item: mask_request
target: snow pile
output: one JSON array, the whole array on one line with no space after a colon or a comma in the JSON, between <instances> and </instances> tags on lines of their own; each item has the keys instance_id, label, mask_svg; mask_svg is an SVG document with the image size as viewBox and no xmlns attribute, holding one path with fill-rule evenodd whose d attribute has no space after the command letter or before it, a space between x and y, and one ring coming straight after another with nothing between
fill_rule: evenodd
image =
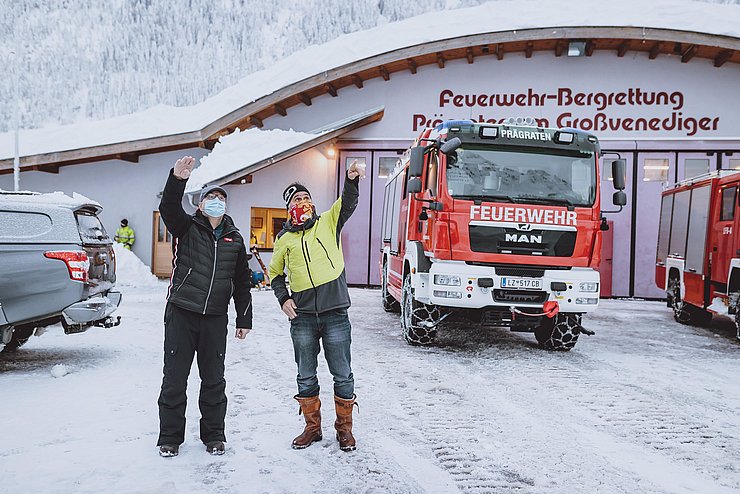
<instances>
[{"instance_id":1,"label":"snow pile","mask_svg":"<svg viewBox=\"0 0 740 494\"><path fill-rule=\"evenodd\" d=\"M0 189L0 200L5 200L14 202L18 202L38 204L46 204L63 205L72 207L76 207L84 205L92 205L102 208L101 204L75 191L71 197L60 191L48 193L40 193L29 191L21 191L17 192Z\"/></svg>"},{"instance_id":2,"label":"snow pile","mask_svg":"<svg viewBox=\"0 0 740 494\"><path fill-rule=\"evenodd\" d=\"M133 252L123 247L123 245L115 242L113 246L116 258L116 287L124 286L129 287L153 287L158 286L159 282L158 278L152 274L150 268L143 263Z\"/></svg>"},{"instance_id":3,"label":"snow pile","mask_svg":"<svg viewBox=\"0 0 740 494\"><path fill-rule=\"evenodd\" d=\"M63 377L68 374L69 374L69 370L67 366L63 364L57 364L52 367L51 372L50 370L51 374L54 378L59 378Z\"/></svg>"},{"instance_id":4,"label":"snow pile","mask_svg":"<svg viewBox=\"0 0 740 494\"><path fill-rule=\"evenodd\" d=\"M322 134L314 134L291 131L277 130L263 131L257 128L252 128L242 131L238 128L231 134L222 136L210 154L202 158L200 166L193 171L187 185L186 193L190 193L200 190L205 185L212 181L243 169L250 165L272 157L286 150L297 146L320 136Z\"/></svg>"}]
</instances>

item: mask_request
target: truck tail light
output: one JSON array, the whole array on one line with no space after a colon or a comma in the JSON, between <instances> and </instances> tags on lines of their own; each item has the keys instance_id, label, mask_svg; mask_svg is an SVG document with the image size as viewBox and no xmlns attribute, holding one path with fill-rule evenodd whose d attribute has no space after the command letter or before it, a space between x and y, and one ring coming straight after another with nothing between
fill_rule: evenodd
<instances>
[{"instance_id":1,"label":"truck tail light","mask_svg":"<svg viewBox=\"0 0 740 494\"><path fill-rule=\"evenodd\" d=\"M52 259L56 259L64 261L68 269L70 278L75 281L86 282L88 281L88 272L90 264L86 251L46 251L43 256Z\"/></svg>"}]
</instances>

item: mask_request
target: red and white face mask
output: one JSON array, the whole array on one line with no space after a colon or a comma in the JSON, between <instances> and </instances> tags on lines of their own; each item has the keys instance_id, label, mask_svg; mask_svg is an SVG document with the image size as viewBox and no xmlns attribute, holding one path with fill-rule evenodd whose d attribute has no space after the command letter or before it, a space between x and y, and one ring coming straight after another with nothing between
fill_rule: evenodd
<instances>
[{"instance_id":1,"label":"red and white face mask","mask_svg":"<svg viewBox=\"0 0 740 494\"><path fill-rule=\"evenodd\" d=\"M295 226L301 226L310 219L313 215L313 204L309 201L303 201L290 207L289 212L291 224Z\"/></svg>"}]
</instances>

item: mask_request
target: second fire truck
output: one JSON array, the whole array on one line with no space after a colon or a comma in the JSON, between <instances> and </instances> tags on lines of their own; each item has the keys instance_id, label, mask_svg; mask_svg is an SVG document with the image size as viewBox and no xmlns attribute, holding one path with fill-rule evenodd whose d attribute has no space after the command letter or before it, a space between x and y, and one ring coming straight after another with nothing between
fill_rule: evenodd
<instances>
[{"instance_id":1,"label":"second fire truck","mask_svg":"<svg viewBox=\"0 0 740 494\"><path fill-rule=\"evenodd\" d=\"M732 170L723 170L683 181L663 191L656 262L656 285L666 290L667 303L673 310L675 319L681 323L702 325L710 322L713 312L734 317L737 330L740 338L740 246L738 204L738 189L740 185L740 172Z\"/></svg>"},{"instance_id":2,"label":"second fire truck","mask_svg":"<svg viewBox=\"0 0 740 494\"><path fill-rule=\"evenodd\" d=\"M407 343L418 345L434 343L440 322L448 316L461 316L487 326L509 326L512 330L534 332L539 343L547 349L570 350L581 333L591 333L581 326L582 315L597 308L599 302L601 230L607 228L601 208L599 165L600 151L597 137L577 130L541 128L522 121L503 125L480 124L469 121L450 121L424 131L398 163L385 188L382 224L383 240L381 266L383 307L388 311L400 311L402 332ZM614 160L612 172L616 190L612 201L621 208L626 202L624 160Z\"/></svg>"}]
</instances>

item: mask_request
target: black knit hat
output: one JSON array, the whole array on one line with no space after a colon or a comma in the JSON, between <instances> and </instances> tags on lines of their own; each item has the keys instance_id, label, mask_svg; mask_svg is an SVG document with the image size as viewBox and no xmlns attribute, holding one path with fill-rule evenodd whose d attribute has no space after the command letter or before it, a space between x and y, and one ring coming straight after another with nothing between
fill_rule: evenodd
<instances>
[{"instance_id":1,"label":"black knit hat","mask_svg":"<svg viewBox=\"0 0 740 494\"><path fill-rule=\"evenodd\" d=\"M127 219L123 219L122 218L121 223L123 226L127 226L128 225L128 221Z\"/></svg>"},{"instance_id":2,"label":"black knit hat","mask_svg":"<svg viewBox=\"0 0 740 494\"><path fill-rule=\"evenodd\" d=\"M307 188L303 185L297 182L291 184L285 189L283 193L283 198L286 206L286 210L288 208L293 197L299 192L304 192L308 193L310 198L310 193Z\"/></svg>"}]
</instances>

